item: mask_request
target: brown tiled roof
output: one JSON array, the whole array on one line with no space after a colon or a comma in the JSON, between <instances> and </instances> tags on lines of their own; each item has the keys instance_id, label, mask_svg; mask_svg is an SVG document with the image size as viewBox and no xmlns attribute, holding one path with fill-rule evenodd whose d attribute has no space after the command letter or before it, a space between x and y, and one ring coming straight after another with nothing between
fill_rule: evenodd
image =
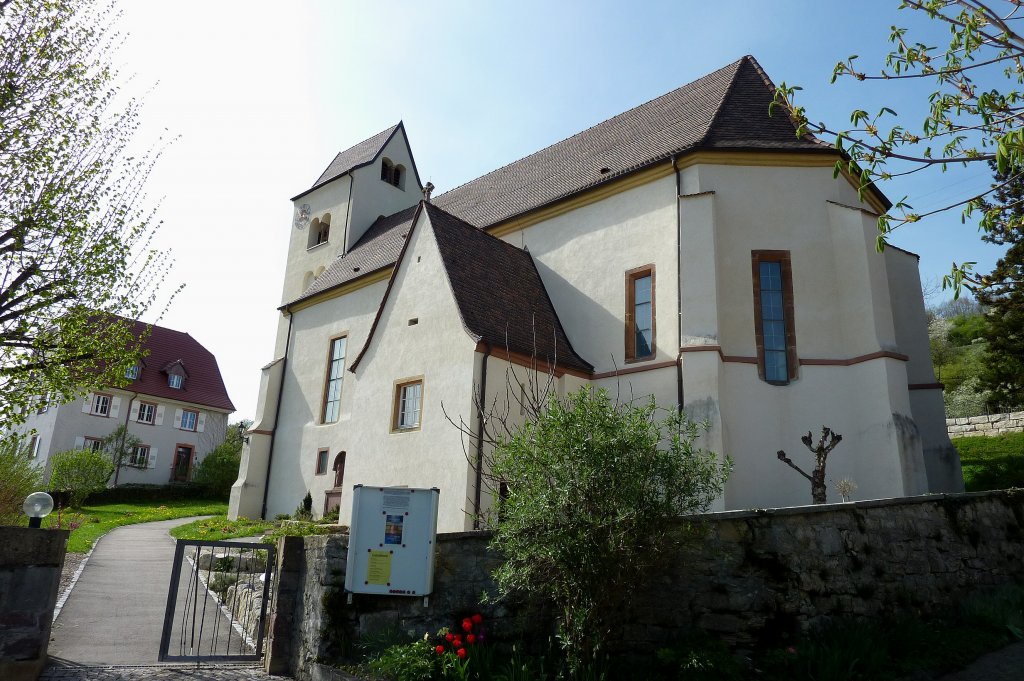
<instances>
[{"instance_id":1,"label":"brown tiled roof","mask_svg":"<svg viewBox=\"0 0 1024 681\"><path fill-rule=\"evenodd\" d=\"M466 329L478 341L485 341L498 351L504 349L536 359L540 367L553 366L591 372L594 368L573 350L533 261L529 253L483 231L430 204L423 204L429 218L456 302Z\"/></svg>"},{"instance_id":2,"label":"brown tiled roof","mask_svg":"<svg viewBox=\"0 0 1024 681\"><path fill-rule=\"evenodd\" d=\"M188 334L159 326L133 321L133 334L137 339L149 332L143 346L148 353L144 358L139 376L123 388L148 396L161 397L231 411L236 410L228 395L215 356ZM170 388L164 368L169 368L179 361L185 369L188 377L184 381L182 389Z\"/></svg>"},{"instance_id":3,"label":"brown tiled roof","mask_svg":"<svg viewBox=\"0 0 1024 681\"><path fill-rule=\"evenodd\" d=\"M590 373L594 368L574 351L564 331L532 259L528 253L461 220L430 204L421 202L414 211L412 222L422 210L428 215L452 292L465 328L475 341L487 341L496 351L507 350L536 359L539 370L557 367ZM397 275L398 269L392 275L365 342L349 369L354 372L370 346ZM404 245L397 261L399 267L406 250Z\"/></svg>"},{"instance_id":4,"label":"brown tiled roof","mask_svg":"<svg viewBox=\"0 0 1024 681\"><path fill-rule=\"evenodd\" d=\"M546 148L436 197L434 204L472 224L487 227L684 152L701 148L760 149L818 152L834 152L833 148L811 137L797 138L794 123L781 110L771 117L767 111L775 89L753 57L747 56L721 69Z\"/></svg>"},{"instance_id":5,"label":"brown tiled roof","mask_svg":"<svg viewBox=\"0 0 1024 681\"><path fill-rule=\"evenodd\" d=\"M310 188L293 197L293 201L356 168L367 165L374 160L397 130L402 126L401 122L337 154L332 161Z\"/></svg>"},{"instance_id":6,"label":"brown tiled roof","mask_svg":"<svg viewBox=\"0 0 1024 681\"><path fill-rule=\"evenodd\" d=\"M816 153L835 153L835 149L812 137L796 138L796 127L782 110L769 117L768 108L775 88L753 57L747 56L723 68L555 144L433 198L433 204L464 221L485 228L688 151L700 149L744 150L777 150ZM334 263L296 301L351 281L373 270L393 264L401 248L402 236L411 226L412 208L378 221L344 258L350 263ZM367 145L379 135L353 148Z\"/></svg>"}]
</instances>

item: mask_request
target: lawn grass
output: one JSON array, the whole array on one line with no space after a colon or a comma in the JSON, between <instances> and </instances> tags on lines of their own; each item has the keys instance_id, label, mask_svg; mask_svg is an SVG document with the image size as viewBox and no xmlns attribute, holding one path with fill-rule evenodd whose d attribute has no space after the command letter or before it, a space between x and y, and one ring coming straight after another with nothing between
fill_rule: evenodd
<instances>
[{"instance_id":1,"label":"lawn grass","mask_svg":"<svg viewBox=\"0 0 1024 681\"><path fill-rule=\"evenodd\" d=\"M1024 433L1010 433L1002 435L953 438L952 442L959 452L967 491L982 491L1024 486Z\"/></svg>"},{"instance_id":2,"label":"lawn grass","mask_svg":"<svg viewBox=\"0 0 1024 681\"><path fill-rule=\"evenodd\" d=\"M43 527L73 527L66 551L73 553L87 553L99 537L114 528L126 525L194 516L225 514L227 509L227 503L222 501L196 500L176 500L161 502L144 502L109 504L87 505L76 511L67 509L55 511L43 521Z\"/></svg>"},{"instance_id":3,"label":"lawn grass","mask_svg":"<svg viewBox=\"0 0 1024 681\"><path fill-rule=\"evenodd\" d=\"M313 522L299 522L295 521L283 522L279 520L269 521L240 518L235 521L228 520L226 515L219 515L215 517L196 521L174 528L169 534L177 539L217 541L226 539L264 535L265 543L275 543L277 538L283 536L306 536L332 533L333 523Z\"/></svg>"},{"instance_id":4,"label":"lawn grass","mask_svg":"<svg viewBox=\"0 0 1024 681\"><path fill-rule=\"evenodd\" d=\"M173 538L181 539L215 541L227 539L262 535L276 528L280 523L276 521L253 520L246 518L240 518L235 521L228 520L226 514L219 514L214 517L195 521L172 529L170 533Z\"/></svg>"}]
</instances>

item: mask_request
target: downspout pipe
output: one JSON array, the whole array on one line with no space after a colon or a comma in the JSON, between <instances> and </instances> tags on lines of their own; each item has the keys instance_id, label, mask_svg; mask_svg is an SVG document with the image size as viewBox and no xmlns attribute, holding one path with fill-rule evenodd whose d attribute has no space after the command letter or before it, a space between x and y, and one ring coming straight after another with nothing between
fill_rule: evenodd
<instances>
[{"instance_id":1,"label":"downspout pipe","mask_svg":"<svg viewBox=\"0 0 1024 681\"><path fill-rule=\"evenodd\" d=\"M675 181L675 199L677 218L677 228L676 232L677 242L677 304L678 308L677 319L679 350L676 363L677 373L677 390L678 412L682 415L684 400L684 391L682 359L683 355L682 348L682 275L682 249L681 238L682 221L680 196L681 198L681 180L680 171L677 164L678 155L673 155L671 160Z\"/></svg>"},{"instance_id":2,"label":"downspout pipe","mask_svg":"<svg viewBox=\"0 0 1024 681\"><path fill-rule=\"evenodd\" d=\"M351 173L349 174L350 184L346 209L346 214L345 223L343 231L342 252L342 256L348 253L348 236L350 229L351 209L351 205L354 188L355 175Z\"/></svg>"},{"instance_id":3,"label":"downspout pipe","mask_svg":"<svg viewBox=\"0 0 1024 681\"><path fill-rule=\"evenodd\" d=\"M260 517L266 520L269 490L276 432L278 425L284 386L292 331L293 315L286 306L285 311L289 317L289 321L284 356L282 362L282 375L279 387L274 419L274 426L271 431L269 451Z\"/></svg>"},{"instance_id":4,"label":"downspout pipe","mask_svg":"<svg viewBox=\"0 0 1024 681\"><path fill-rule=\"evenodd\" d=\"M476 531L480 529L481 496L484 430L485 420L485 408L488 360L492 349L490 343L485 341L481 369L481 377L478 406L478 434L476 446L475 461L474 521L473 526Z\"/></svg>"}]
</instances>

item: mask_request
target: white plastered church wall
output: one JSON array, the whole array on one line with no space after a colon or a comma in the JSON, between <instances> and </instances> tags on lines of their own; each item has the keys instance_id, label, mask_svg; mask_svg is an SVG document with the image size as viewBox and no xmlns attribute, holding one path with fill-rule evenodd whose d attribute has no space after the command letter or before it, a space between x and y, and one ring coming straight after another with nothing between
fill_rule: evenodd
<instances>
[{"instance_id":1,"label":"white plastered church wall","mask_svg":"<svg viewBox=\"0 0 1024 681\"><path fill-rule=\"evenodd\" d=\"M446 419L444 413L471 421L475 413L473 395L477 344L464 329L426 213L421 213L395 277L391 294L384 303L378 327L359 365L355 368L356 384L353 398L357 407L346 469L346 490L354 484L387 486L392 485L441 489L438 531L461 531L472 527L469 502L472 474L463 448L460 430ZM392 431L393 407L397 382L422 377L421 427L404 433ZM351 498L346 494L341 503L341 523L346 523L351 511Z\"/></svg>"}]
</instances>

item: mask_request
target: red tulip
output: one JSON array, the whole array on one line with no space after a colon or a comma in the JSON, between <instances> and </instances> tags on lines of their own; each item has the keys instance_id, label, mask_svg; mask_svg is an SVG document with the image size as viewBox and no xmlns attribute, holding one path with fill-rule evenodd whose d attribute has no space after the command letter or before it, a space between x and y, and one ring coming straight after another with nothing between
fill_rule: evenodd
<instances>
[{"instance_id":1,"label":"red tulip","mask_svg":"<svg viewBox=\"0 0 1024 681\"><path fill-rule=\"evenodd\" d=\"M456 636L453 642L453 646L457 648L462 646L462 641L461 637Z\"/></svg>"},{"instance_id":2,"label":"red tulip","mask_svg":"<svg viewBox=\"0 0 1024 681\"><path fill-rule=\"evenodd\" d=\"M462 621L462 629L466 632L472 631L473 624L472 619L467 618Z\"/></svg>"},{"instance_id":3,"label":"red tulip","mask_svg":"<svg viewBox=\"0 0 1024 681\"><path fill-rule=\"evenodd\" d=\"M483 621L482 615L478 614L474 614L471 619L473 624L479 624Z\"/></svg>"},{"instance_id":4,"label":"red tulip","mask_svg":"<svg viewBox=\"0 0 1024 681\"><path fill-rule=\"evenodd\" d=\"M460 648L457 650L457 654L460 659L465 659L467 653L465 649L466 648Z\"/></svg>"},{"instance_id":5,"label":"red tulip","mask_svg":"<svg viewBox=\"0 0 1024 681\"><path fill-rule=\"evenodd\" d=\"M466 642L470 645L474 644L476 639L476 637L472 634L468 634L466 637Z\"/></svg>"},{"instance_id":6,"label":"red tulip","mask_svg":"<svg viewBox=\"0 0 1024 681\"><path fill-rule=\"evenodd\" d=\"M435 647L435 652L439 655L443 654L444 650L444 646L440 645L439 645Z\"/></svg>"},{"instance_id":7,"label":"red tulip","mask_svg":"<svg viewBox=\"0 0 1024 681\"><path fill-rule=\"evenodd\" d=\"M445 637L446 641L451 642L452 642L454 637L452 633L448 632Z\"/></svg>"}]
</instances>

